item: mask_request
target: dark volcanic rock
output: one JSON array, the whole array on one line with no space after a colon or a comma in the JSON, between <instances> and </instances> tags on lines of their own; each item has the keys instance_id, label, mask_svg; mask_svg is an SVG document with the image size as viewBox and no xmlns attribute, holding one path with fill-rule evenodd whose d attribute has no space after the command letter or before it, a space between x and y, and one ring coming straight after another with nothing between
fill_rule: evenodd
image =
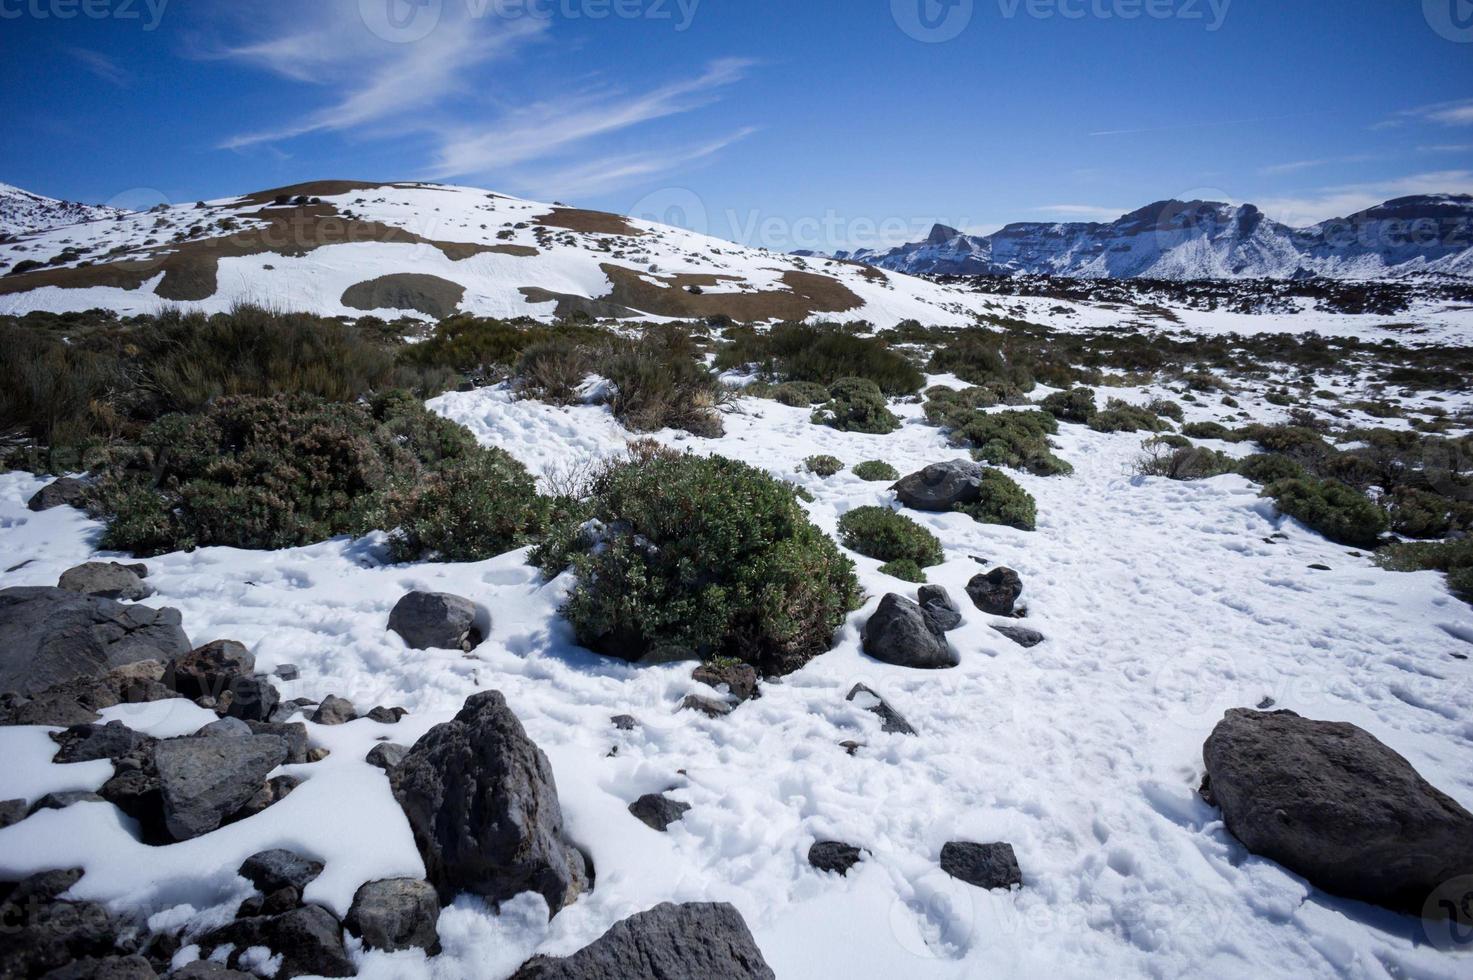
<instances>
[{"instance_id":1,"label":"dark volcanic rock","mask_svg":"<svg viewBox=\"0 0 1473 980\"><path fill-rule=\"evenodd\" d=\"M358 716L357 710L353 703L343 698L333 695L328 695L320 704L311 719L314 723L322 725L339 725L355 720Z\"/></svg>"},{"instance_id":2,"label":"dark volcanic rock","mask_svg":"<svg viewBox=\"0 0 1473 980\"><path fill-rule=\"evenodd\" d=\"M1310 720L1289 711L1263 713L1238 708L1228 712L1205 743L1203 752L1212 802L1221 807L1228 829L1251 851L1278 862L1327 892L1419 915L1432 893L1449 880L1473 874L1473 814L1425 781L1407 760L1360 728L1349 724Z\"/></svg>"},{"instance_id":3,"label":"dark volcanic rock","mask_svg":"<svg viewBox=\"0 0 1473 980\"><path fill-rule=\"evenodd\" d=\"M537 957L527 962L514 975L513 980L731 980L772 980L776 976L766 963L743 919L733 906L722 903L691 903L680 905L666 903L615 924L598 940L569 957Z\"/></svg>"},{"instance_id":4,"label":"dark volcanic rock","mask_svg":"<svg viewBox=\"0 0 1473 980\"><path fill-rule=\"evenodd\" d=\"M838 873L843 876L862 859L862 850L854 845L835 841L820 841L814 843L809 850L808 859L810 865L822 871Z\"/></svg>"},{"instance_id":5,"label":"dark volcanic rock","mask_svg":"<svg viewBox=\"0 0 1473 980\"><path fill-rule=\"evenodd\" d=\"M255 674L255 658L244 645L234 641L222 640L209 643L175 660L165 680L183 695L192 699L214 698L219 714L252 722L264 722L270 719L279 702L279 694L269 682Z\"/></svg>"},{"instance_id":6,"label":"dark volcanic rock","mask_svg":"<svg viewBox=\"0 0 1473 980\"><path fill-rule=\"evenodd\" d=\"M305 724L300 722L288 723L250 721L246 723L253 734L276 736L286 742L287 752L285 764L302 764L308 762L308 736Z\"/></svg>"},{"instance_id":7,"label":"dark volcanic rock","mask_svg":"<svg viewBox=\"0 0 1473 980\"><path fill-rule=\"evenodd\" d=\"M159 742L154 750L154 762L158 775L165 825L175 840L188 840L216 829L260 793L268 773L286 760L287 746L283 740L273 736L253 735L239 738L190 737Z\"/></svg>"},{"instance_id":8,"label":"dark volcanic rock","mask_svg":"<svg viewBox=\"0 0 1473 980\"><path fill-rule=\"evenodd\" d=\"M923 585L918 591L918 602L933 632L942 633L957 629L962 623L961 612L945 588L938 585Z\"/></svg>"},{"instance_id":9,"label":"dark volcanic rock","mask_svg":"<svg viewBox=\"0 0 1473 980\"><path fill-rule=\"evenodd\" d=\"M126 703L143 703L180 697L175 691L161 683L165 668L160 661L148 660L124 665L99 676L79 677L54 685L30 698L13 695L0 695L0 724L17 725L40 725L65 728L100 721L99 709Z\"/></svg>"},{"instance_id":10,"label":"dark volcanic rock","mask_svg":"<svg viewBox=\"0 0 1473 980\"><path fill-rule=\"evenodd\" d=\"M881 602L877 610L870 618L863 629L863 647L866 653L878 660L892 665L922 669L944 669L957 666L959 660L946 641L944 633L935 629L920 606L909 598L889 593Z\"/></svg>"},{"instance_id":11,"label":"dark volcanic rock","mask_svg":"<svg viewBox=\"0 0 1473 980\"><path fill-rule=\"evenodd\" d=\"M690 804L674 800L659 794L647 794L629 805L629 812L652 829L662 832L666 831L671 824L680 820L691 808Z\"/></svg>"},{"instance_id":12,"label":"dark volcanic rock","mask_svg":"<svg viewBox=\"0 0 1473 980\"><path fill-rule=\"evenodd\" d=\"M1007 843L993 843L949 842L942 847L940 864L943 871L955 878L977 887L988 889L1007 888L1022 884L1022 877L1012 846Z\"/></svg>"},{"instance_id":13,"label":"dark volcanic rock","mask_svg":"<svg viewBox=\"0 0 1473 980\"><path fill-rule=\"evenodd\" d=\"M15 885L0 905L0 921L3 925L0 942L0 976L7 980L41 976L49 971L88 957L105 957L114 953L119 929L106 910L96 903L63 901L56 898L81 877L81 871L56 871L33 876Z\"/></svg>"},{"instance_id":14,"label":"dark volcanic rock","mask_svg":"<svg viewBox=\"0 0 1473 980\"><path fill-rule=\"evenodd\" d=\"M435 888L426 882L413 879L393 879L366 883L359 887L344 923L350 932L362 938L369 948L391 951L420 947L435 956L440 950L436 928L440 912L439 899Z\"/></svg>"},{"instance_id":15,"label":"dark volcanic rock","mask_svg":"<svg viewBox=\"0 0 1473 980\"><path fill-rule=\"evenodd\" d=\"M854 686L846 697L847 701L853 702L878 716L882 723L882 732L911 735L917 734L911 725L879 695L862 683Z\"/></svg>"},{"instance_id":16,"label":"dark volcanic rock","mask_svg":"<svg viewBox=\"0 0 1473 980\"><path fill-rule=\"evenodd\" d=\"M1024 648L1031 648L1043 643L1046 639L1042 633L1027 627L1006 625L994 625L990 628Z\"/></svg>"},{"instance_id":17,"label":"dark volcanic rock","mask_svg":"<svg viewBox=\"0 0 1473 980\"><path fill-rule=\"evenodd\" d=\"M616 729L623 731L632 731L638 727L639 723L637 719L631 715L624 714L622 715L612 716L610 720Z\"/></svg>"},{"instance_id":18,"label":"dark volcanic rock","mask_svg":"<svg viewBox=\"0 0 1473 980\"><path fill-rule=\"evenodd\" d=\"M699 712L711 718L719 718L730 714L732 710L731 704L699 695L691 694L684 698L681 705L682 710L691 710Z\"/></svg>"},{"instance_id":19,"label":"dark volcanic rock","mask_svg":"<svg viewBox=\"0 0 1473 980\"><path fill-rule=\"evenodd\" d=\"M255 888L266 895L283 888L291 887L300 892L322 872L324 865L320 862L305 858L285 849L273 849L256 853L244 861L237 873L251 882Z\"/></svg>"},{"instance_id":20,"label":"dark volcanic rock","mask_svg":"<svg viewBox=\"0 0 1473 980\"><path fill-rule=\"evenodd\" d=\"M453 721L436 726L422 737L390 775L392 789L407 817L427 869L427 876L446 904L464 890L499 903L528 890L542 894L554 915L586 888L587 874L582 854L565 839L555 783L548 760L527 735L499 692L489 691L471 696Z\"/></svg>"},{"instance_id":21,"label":"dark volcanic rock","mask_svg":"<svg viewBox=\"0 0 1473 980\"><path fill-rule=\"evenodd\" d=\"M88 802L107 802L95 792L80 790L49 793L41 797L30 809L31 814L48 809L63 809L77 803Z\"/></svg>"},{"instance_id":22,"label":"dark volcanic rock","mask_svg":"<svg viewBox=\"0 0 1473 980\"><path fill-rule=\"evenodd\" d=\"M1018 573L1010 568L1000 567L976 576L967 584L967 593L979 610L990 615L1008 617L1014 614L1016 603L1023 590L1023 583Z\"/></svg>"},{"instance_id":23,"label":"dark volcanic rock","mask_svg":"<svg viewBox=\"0 0 1473 980\"><path fill-rule=\"evenodd\" d=\"M28 814L28 808L26 800L22 799L0 801L0 830L21 822Z\"/></svg>"},{"instance_id":24,"label":"dark volcanic rock","mask_svg":"<svg viewBox=\"0 0 1473 980\"><path fill-rule=\"evenodd\" d=\"M158 976L150 962L141 955L133 955L96 958L87 958L73 962L45 974L42 980L155 980Z\"/></svg>"},{"instance_id":25,"label":"dark volcanic rock","mask_svg":"<svg viewBox=\"0 0 1473 980\"><path fill-rule=\"evenodd\" d=\"M744 702L758 695L758 678L755 668L748 664L734 661L721 661L699 665L693 672L692 679L717 689L725 684L731 695L739 702Z\"/></svg>"},{"instance_id":26,"label":"dark volcanic rock","mask_svg":"<svg viewBox=\"0 0 1473 980\"><path fill-rule=\"evenodd\" d=\"M341 925L333 914L320 906L310 905L278 915L239 919L202 937L198 942L205 956L224 945L235 946L228 959L228 965L238 968L240 956L246 949L259 946L282 955L282 963L275 976L283 979L307 975L337 978L354 976L356 971L344 948Z\"/></svg>"},{"instance_id":27,"label":"dark volcanic rock","mask_svg":"<svg viewBox=\"0 0 1473 980\"><path fill-rule=\"evenodd\" d=\"M57 587L67 591L110 599L134 601L146 598L155 592L131 568L117 563L90 562L69 569L60 576Z\"/></svg>"},{"instance_id":28,"label":"dark volcanic rock","mask_svg":"<svg viewBox=\"0 0 1473 980\"><path fill-rule=\"evenodd\" d=\"M400 599L391 612L388 629L399 634L411 649L440 649L470 651L480 644L483 638L476 625L477 607L464 597L441 593L411 592Z\"/></svg>"},{"instance_id":29,"label":"dark volcanic rock","mask_svg":"<svg viewBox=\"0 0 1473 980\"><path fill-rule=\"evenodd\" d=\"M900 480L893 488L902 504L918 510L936 512L952 511L958 505L978 502L981 495L981 480L984 468L975 462L957 460L933 464Z\"/></svg>"},{"instance_id":30,"label":"dark volcanic rock","mask_svg":"<svg viewBox=\"0 0 1473 980\"><path fill-rule=\"evenodd\" d=\"M30 498L27 505L32 512L40 512L60 506L68 506L78 508L85 508L88 486L84 481L69 477L62 477L47 485Z\"/></svg>"},{"instance_id":31,"label":"dark volcanic rock","mask_svg":"<svg viewBox=\"0 0 1473 980\"><path fill-rule=\"evenodd\" d=\"M166 660L184 653L189 647L178 610L129 605L59 589L27 587L0 590L0 691L31 695L76 678L97 678L120 666L146 660Z\"/></svg>"},{"instance_id":32,"label":"dark volcanic rock","mask_svg":"<svg viewBox=\"0 0 1473 980\"><path fill-rule=\"evenodd\" d=\"M149 749L157 740L129 729L121 721L114 721L104 725L91 724L75 726L53 736L59 748L52 762L63 764L75 763L105 759L116 760L139 750Z\"/></svg>"},{"instance_id":33,"label":"dark volcanic rock","mask_svg":"<svg viewBox=\"0 0 1473 980\"><path fill-rule=\"evenodd\" d=\"M399 764L409 752L408 747L394 743L378 743L366 754L365 761L369 764L384 770L389 771Z\"/></svg>"}]
</instances>

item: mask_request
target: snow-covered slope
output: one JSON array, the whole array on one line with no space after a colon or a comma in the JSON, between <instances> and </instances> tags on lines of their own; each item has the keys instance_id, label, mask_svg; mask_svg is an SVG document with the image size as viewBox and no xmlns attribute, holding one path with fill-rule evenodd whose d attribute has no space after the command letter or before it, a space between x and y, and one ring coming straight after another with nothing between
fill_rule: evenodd
<instances>
[{"instance_id":1,"label":"snow-covered slope","mask_svg":"<svg viewBox=\"0 0 1473 980\"><path fill-rule=\"evenodd\" d=\"M87 222L114 218L127 212L120 209L99 205L91 205L58 200L33 193L8 184L0 183L0 235L18 235Z\"/></svg>"},{"instance_id":2,"label":"snow-covered slope","mask_svg":"<svg viewBox=\"0 0 1473 980\"><path fill-rule=\"evenodd\" d=\"M911 318L932 324L968 324L979 301L973 293L830 258L810 259L746 247L676 228L597 212L512 198L474 188L424 184L323 181L195 205L156 208L122 218L27 235L0 247L0 312L105 308L142 314L171 303L218 311L245 300L329 315L442 316L459 311L506 317L528 315L546 318L581 310L597 317L688 318L725 314L742 321L805 319L868 320L884 327Z\"/></svg>"},{"instance_id":3,"label":"snow-covered slope","mask_svg":"<svg viewBox=\"0 0 1473 980\"><path fill-rule=\"evenodd\" d=\"M1310 273L1339 278L1373 278L1421 273L1473 276L1473 196L1431 195L1398 199L1349 216L1298 229L1271 220L1250 203L1239 206L1203 201L1161 201L1106 223L1016 223L988 236L969 236L939 224L926 240L885 251L864 250L835 256L909 274L1052 274L1081 277L1144 277L1164 279L1287 278Z\"/></svg>"}]
</instances>

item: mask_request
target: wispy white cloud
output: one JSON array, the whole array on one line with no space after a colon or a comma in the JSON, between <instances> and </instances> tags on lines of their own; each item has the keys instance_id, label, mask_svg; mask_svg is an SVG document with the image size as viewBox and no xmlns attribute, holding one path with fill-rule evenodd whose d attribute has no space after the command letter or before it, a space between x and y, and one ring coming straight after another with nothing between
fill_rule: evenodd
<instances>
[{"instance_id":1,"label":"wispy white cloud","mask_svg":"<svg viewBox=\"0 0 1473 980\"><path fill-rule=\"evenodd\" d=\"M1398 128L1417 122L1428 122L1448 126L1473 125L1473 99L1463 99L1422 106L1401 111L1375 125L1372 129L1389 129Z\"/></svg>"},{"instance_id":2,"label":"wispy white cloud","mask_svg":"<svg viewBox=\"0 0 1473 980\"><path fill-rule=\"evenodd\" d=\"M1310 225L1335 217L1344 217L1398 197L1428 194L1473 194L1473 170L1451 170L1424 173L1383 181L1325 187L1303 195L1274 197L1259 200L1255 202L1270 218L1295 227Z\"/></svg>"},{"instance_id":3,"label":"wispy white cloud","mask_svg":"<svg viewBox=\"0 0 1473 980\"><path fill-rule=\"evenodd\" d=\"M65 52L84 66L89 72L112 85L123 87L131 83L133 76L110 58L94 50L78 47L68 46L63 48Z\"/></svg>"},{"instance_id":4,"label":"wispy white cloud","mask_svg":"<svg viewBox=\"0 0 1473 980\"><path fill-rule=\"evenodd\" d=\"M748 127L713 141L674 150L655 150L600 159L559 170L513 179L519 190L530 196L563 199L604 192L668 174L714 156L722 150L756 132L756 128Z\"/></svg>"},{"instance_id":5,"label":"wispy white cloud","mask_svg":"<svg viewBox=\"0 0 1473 980\"><path fill-rule=\"evenodd\" d=\"M1127 213L1129 209L1101 206L1078 204L1056 204L1033 208L1034 211L1066 218L1076 218L1099 221L1112 221Z\"/></svg>"}]
</instances>

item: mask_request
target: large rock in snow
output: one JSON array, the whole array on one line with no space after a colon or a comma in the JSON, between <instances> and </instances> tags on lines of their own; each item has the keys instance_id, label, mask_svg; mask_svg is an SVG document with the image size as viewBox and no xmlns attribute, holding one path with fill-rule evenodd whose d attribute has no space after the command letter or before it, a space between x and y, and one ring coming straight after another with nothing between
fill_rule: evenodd
<instances>
[{"instance_id":1,"label":"large rock in snow","mask_svg":"<svg viewBox=\"0 0 1473 980\"><path fill-rule=\"evenodd\" d=\"M0 590L0 691L32 695L72 679L98 677L117 667L140 661L170 659L189 651L189 642L181 626L181 615L177 609L130 605L55 588L23 587Z\"/></svg>"},{"instance_id":2,"label":"large rock in snow","mask_svg":"<svg viewBox=\"0 0 1473 980\"><path fill-rule=\"evenodd\" d=\"M47 485L30 498L27 507L34 512L40 512L61 506L80 508L85 507L88 484L81 480L69 477L62 477Z\"/></svg>"},{"instance_id":3,"label":"large rock in snow","mask_svg":"<svg viewBox=\"0 0 1473 980\"><path fill-rule=\"evenodd\" d=\"M564 838L561 812L551 768L543 752L530 740L500 692L488 691L471 696L453 721L436 726L417 741L403 761L390 772L391 787L407 818L427 869L427 876L446 905L463 890L500 903L528 890L542 894L554 915L586 888L587 878L583 855Z\"/></svg>"},{"instance_id":4,"label":"large rock in snow","mask_svg":"<svg viewBox=\"0 0 1473 980\"><path fill-rule=\"evenodd\" d=\"M930 464L922 470L903 478L892 487L903 505L919 510L934 512L949 512L958 505L978 502L981 496L981 481L984 468L978 463L960 460Z\"/></svg>"},{"instance_id":5,"label":"large rock in snow","mask_svg":"<svg viewBox=\"0 0 1473 980\"><path fill-rule=\"evenodd\" d=\"M154 747L154 763L158 775L165 825L174 840L188 840L212 831L251 802L264 788L267 774L285 761L288 751L285 741L275 736L252 735L234 738L191 737L161 741Z\"/></svg>"},{"instance_id":6,"label":"large rock in snow","mask_svg":"<svg viewBox=\"0 0 1473 980\"><path fill-rule=\"evenodd\" d=\"M415 650L440 649L470 651L484 640L476 625L477 609L473 603L463 597L442 593L430 593L415 591L402 597L391 612L388 628L402 637L407 645Z\"/></svg>"},{"instance_id":7,"label":"large rock in snow","mask_svg":"<svg viewBox=\"0 0 1473 980\"><path fill-rule=\"evenodd\" d=\"M1403 757L1355 725L1306 719L1290 711L1260 712L1234 708L1217 726L1202 749L1207 771L1204 794L1221 809L1228 828L1250 851L1277 861L1327 892L1419 915L1435 889L1452 879L1473 874L1473 814L1425 781Z\"/></svg>"},{"instance_id":8,"label":"large rock in snow","mask_svg":"<svg viewBox=\"0 0 1473 980\"><path fill-rule=\"evenodd\" d=\"M943 669L957 666L959 659L949 646L944 634L916 602L896 594L888 594L863 628L863 649L872 657L892 665L924 669Z\"/></svg>"},{"instance_id":9,"label":"large rock in snow","mask_svg":"<svg viewBox=\"0 0 1473 980\"><path fill-rule=\"evenodd\" d=\"M194 650L173 662L166 678L181 694L192 699L206 698L213 699L220 714L250 722L268 722L279 701L279 694L269 682L255 674L255 658L243 644L229 640L217 640Z\"/></svg>"},{"instance_id":10,"label":"large rock in snow","mask_svg":"<svg viewBox=\"0 0 1473 980\"><path fill-rule=\"evenodd\" d=\"M1023 583L1018 573L1011 568L999 567L989 572L977 575L968 583L966 590L973 603L980 611L993 616L1005 617L1014 615L1016 603L1023 590Z\"/></svg>"},{"instance_id":11,"label":"large rock in snow","mask_svg":"<svg viewBox=\"0 0 1473 980\"><path fill-rule=\"evenodd\" d=\"M89 562L64 571L58 582L58 589L116 600L138 601L154 594L153 588L144 583L134 568L113 562Z\"/></svg>"},{"instance_id":12,"label":"large rock in snow","mask_svg":"<svg viewBox=\"0 0 1473 980\"><path fill-rule=\"evenodd\" d=\"M723 903L663 904L614 924L600 939L572 955L559 958L540 956L528 961L513 975L513 980L709 980L771 980L775 977L741 916L733 906Z\"/></svg>"},{"instance_id":13,"label":"large rock in snow","mask_svg":"<svg viewBox=\"0 0 1473 980\"><path fill-rule=\"evenodd\" d=\"M344 923L349 931L362 939L368 948L394 951L418 947L433 955L438 953L440 946L436 927L440 913L439 899L434 887L423 881L405 878L370 882L359 887Z\"/></svg>"}]
</instances>

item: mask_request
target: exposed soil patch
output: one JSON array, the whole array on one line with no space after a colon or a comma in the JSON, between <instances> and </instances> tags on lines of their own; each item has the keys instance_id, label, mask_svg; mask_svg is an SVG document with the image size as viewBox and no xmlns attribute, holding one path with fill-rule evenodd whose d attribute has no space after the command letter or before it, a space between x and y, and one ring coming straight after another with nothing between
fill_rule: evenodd
<instances>
[{"instance_id":1,"label":"exposed soil patch","mask_svg":"<svg viewBox=\"0 0 1473 980\"><path fill-rule=\"evenodd\" d=\"M638 229L629 224L627 219L619 215L573 208L555 208L551 213L532 219L535 223L582 233L615 235L632 237L646 235L644 231Z\"/></svg>"},{"instance_id":2,"label":"exposed soil patch","mask_svg":"<svg viewBox=\"0 0 1473 980\"><path fill-rule=\"evenodd\" d=\"M738 321L801 320L818 313L837 313L859 308L863 301L847 287L831 277L806 272L788 271L780 279L791 291L732 293L691 293L687 287L716 285L718 280L732 278L703 275L650 276L625 267L604 263L600 267L613 284L613 290L605 299L649 314L687 318L725 314ZM648 282L649 277L658 280L658 284Z\"/></svg>"},{"instance_id":3,"label":"exposed soil patch","mask_svg":"<svg viewBox=\"0 0 1473 980\"><path fill-rule=\"evenodd\" d=\"M631 318L640 316L639 312L606 300L597 300L571 294L553 292L540 287L521 287L519 290L529 303L537 303L556 302L554 314L559 317L567 317L582 313L597 319L612 318Z\"/></svg>"},{"instance_id":4,"label":"exposed soil patch","mask_svg":"<svg viewBox=\"0 0 1473 980\"><path fill-rule=\"evenodd\" d=\"M392 309L417 311L439 319L449 317L457 311L465 292L464 286L433 275L408 273L386 275L350 286L342 295L341 302L350 308L362 310Z\"/></svg>"}]
</instances>

